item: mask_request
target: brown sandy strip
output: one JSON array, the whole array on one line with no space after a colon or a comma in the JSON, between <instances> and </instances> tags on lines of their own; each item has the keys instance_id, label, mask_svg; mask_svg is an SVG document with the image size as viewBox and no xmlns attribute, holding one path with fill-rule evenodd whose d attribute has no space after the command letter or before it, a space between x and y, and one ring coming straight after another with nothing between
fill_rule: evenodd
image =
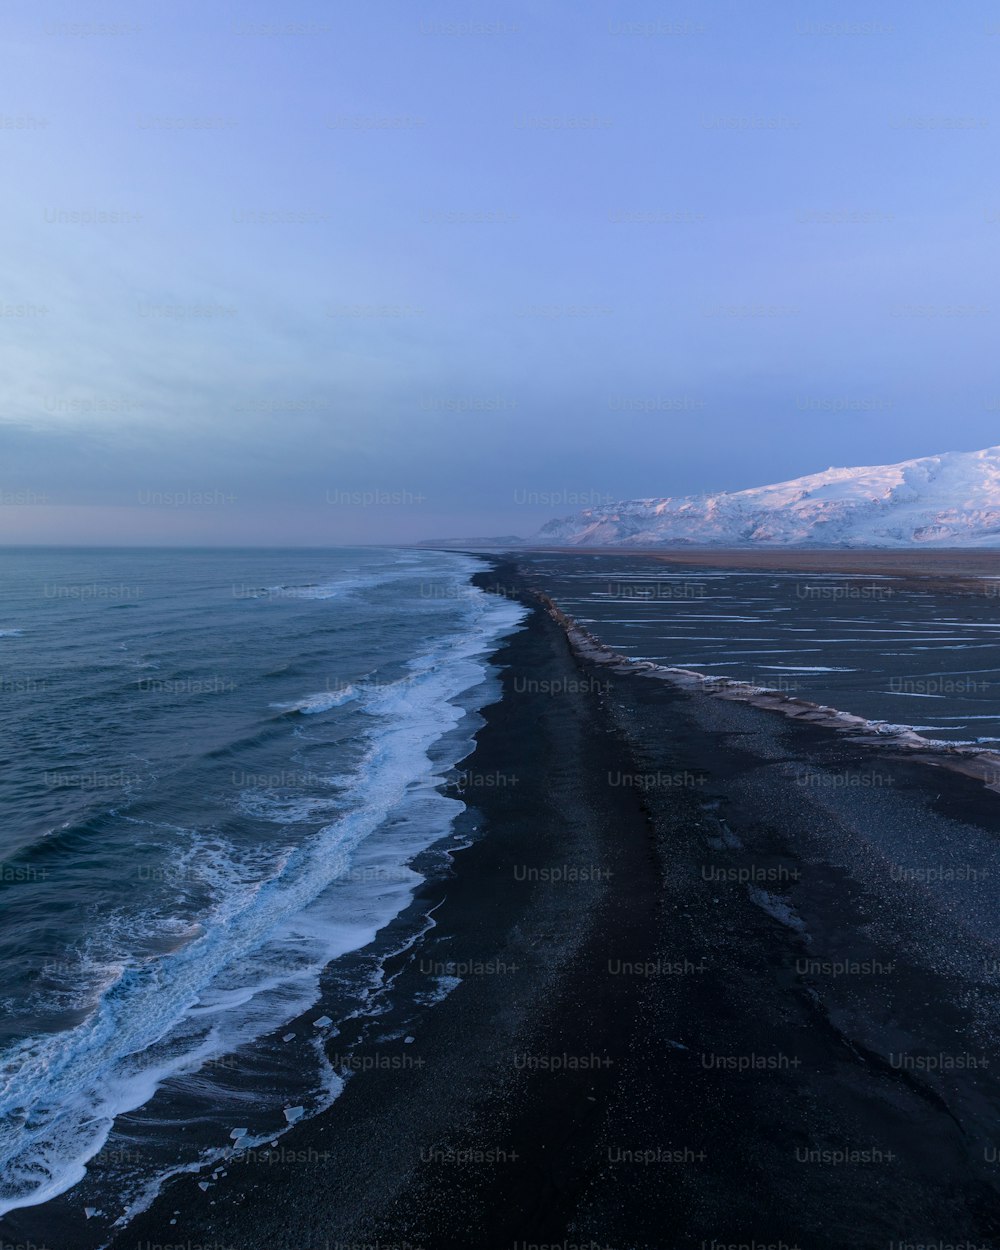
<instances>
[{"instance_id":1,"label":"brown sandy strip","mask_svg":"<svg viewBox=\"0 0 1000 1250\"><path fill-rule=\"evenodd\" d=\"M636 660L614 651L562 610L547 594L534 591L550 616L564 629L575 653L593 663L610 666L616 672L666 681L679 688L711 697L746 703L803 722L826 726L849 735L860 744L902 752L921 763L959 773L981 781L986 788L1000 793L1000 751L970 746L945 744L924 737L912 729L881 722L874 722L853 714L770 689L731 679L711 676L691 670L660 665L650 661Z\"/></svg>"}]
</instances>

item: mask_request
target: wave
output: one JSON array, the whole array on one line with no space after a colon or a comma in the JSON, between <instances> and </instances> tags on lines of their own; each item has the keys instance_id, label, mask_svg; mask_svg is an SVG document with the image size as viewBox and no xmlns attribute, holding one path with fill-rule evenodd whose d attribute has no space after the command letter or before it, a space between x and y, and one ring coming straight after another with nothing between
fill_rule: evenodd
<instances>
[{"instance_id":1,"label":"wave","mask_svg":"<svg viewBox=\"0 0 1000 1250\"><path fill-rule=\"evenodd\" d=\"M185 871L209 899L197 924L167 935L164 917L127 918L133 934L123 949L159 948L156 954L105 965L104 975L90 979L86 1018L71 1029L21 1040L0 1055L0 1214L45 1202L78 1183L112 1131L116 1118L147 1104L161 1086L274 1031L319 1000L319 974L332 959L370 944L379 930L408 905L421 878L405 866L419 852L445 836L464 803L437 790L459 757L434 760L434 749L487 695L472 695L483 685L497 641L520 624L524 608L481 591L466 598L461 631L440 640L409 663L410 676L396 687L381 687L364 694L362 709L370 719L365 756L337 795L338 815L300 846L273 846L256 861L220 838L207 839L192 830ZM317 1090L310 1112L337 1096L339 1078L321 1075L317 1062ZM460 577L483 566L467 556L448 565L449 575ZM270 1140L289 1126L285 1116L261 1137Z\"/></svg>"},{"instance_id":2,"label":"wave","mask_svg":"<svg viewBox=\"0 0 1000 1250\"><path fill-rule=\"evenodd\" d=\"M355 686L349 685L340 690L329 690L309 695L297 701L281 703L272 703L268 705L273 709L289 713L300 713L306 715L321 713L343 705L358 698L360 692Z\"/></svg>"},{"instance_id":3,"label":"wave","mask_svg":"<svg viewBox=\"0 0 1000 1250\"><path fill-rule=\"evenodd\" d=\"M348 598L360 592L407 579L413 577L413 567L419 563L419 559L407 558L397 558L389 568L363 573L359 572L352 576L342 576L327 582L292 584L283 584L255 589L250 596L258 598L277 598L311 600L332 600ZM400 553L401 557L407 553Z\"/></svg>"}]
</instances>

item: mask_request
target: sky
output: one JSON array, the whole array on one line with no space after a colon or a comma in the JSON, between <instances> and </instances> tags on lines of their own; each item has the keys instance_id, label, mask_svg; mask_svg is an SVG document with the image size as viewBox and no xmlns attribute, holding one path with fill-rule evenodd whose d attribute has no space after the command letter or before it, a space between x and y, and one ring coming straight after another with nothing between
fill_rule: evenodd
<instances>
[{"instance_id":1,"label":"sky","mask_svg":"<svg viewBox=\"0 0 1000 1250\"><path fill-rule=\"evenodd\" d=\"M750 487L840 465L876 464L1000 443L997 331L1000 324L1000 4L966 0L954 9L924 0L887 4L517 0L347 0L279 5L182 0L60 4L7 0L0 16L0 543L322 545L533 533L544 521L596 502Z\"/></svg>"}]
</instances>

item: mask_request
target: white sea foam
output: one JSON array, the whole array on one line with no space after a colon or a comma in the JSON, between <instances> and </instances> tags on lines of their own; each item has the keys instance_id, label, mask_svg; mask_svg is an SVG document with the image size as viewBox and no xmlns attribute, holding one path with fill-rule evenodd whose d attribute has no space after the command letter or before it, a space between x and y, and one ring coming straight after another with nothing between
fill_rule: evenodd
<instances>
[{"instance_id":1,"label":"white sea foam","mask_svg":"<svg viewBox=\"0 0 1000 1250\"><path fill-rule=\"evenodd\" d=\"M297 701L282 703L270 703L270 708L284 712L299 713L307 715L321 713L343 705L358 698L360 692L351 684L342 689L324 691L305 696Z\"/></svg>"},{"instance_id":2,"label":"white sea foam","mask_svg":"<svg viewBox=\"0 0 1000 1250\"><path fill-rule=\"evenodd\" d=\"M434 1004L442 1001L462 983L462 978L450 975L443 975L433 978L433 988L422 992L416 996L419 1001L428 1004Z\"/></svg>"},{"instance_id":3,"label":"white sea foam","mask_svg":"<svg viewBox=\"0 0 1000 1250\"><path fill-rule=\"evenodd\" d=\"M340 576L335 580L322 583L298 585L280 585L263 588L258 592L260 597L312 600L336 600L349 598L358 593L412 577L414 568L425 556L414 556L405 552L396 552L392 567L368 572L360 572L355 576Z\"/></svg>"},{"instance_id":4,"label":"white sea foam","mask_svg":"<svg viewBox=\"0 0 1000 1250\"><path fill-rule=\"evenodd\" d=\"M411 676L402 684L365 693L362 706L371 719L367 757L338 798L341 814L301 845L271 847L263 860L250 864L222 840L192 837L185 871L205 887L211 902L200 926L181 935L161 954L116 966L91 1002L87 1018L72 1028L19 1041L0 1057L0 1213L45 1202L84 1178L87 1161L103 1147L117 1117L147 1103L160 1085L279 1027L317 1001L319 972L334 957L365 946L410 900L418 875L401 869L416 853L444 835L463 803L439 793L436 786L455 760L433 763L428 752L466 716L459 699L483 682L490 654L500 637L517 627L525 612L519 605L482 592L465 597L467 625L410 662ZM331 1072L318 1081L315 1105L337 1096L341 1079ZM448 570L466 574L480 567L478 560L456 558ZM163 1176L129 1201L143 1206ZM259 1137L264 1142L288 1125L277 1123Z\"/></svg>"}]
</instances>

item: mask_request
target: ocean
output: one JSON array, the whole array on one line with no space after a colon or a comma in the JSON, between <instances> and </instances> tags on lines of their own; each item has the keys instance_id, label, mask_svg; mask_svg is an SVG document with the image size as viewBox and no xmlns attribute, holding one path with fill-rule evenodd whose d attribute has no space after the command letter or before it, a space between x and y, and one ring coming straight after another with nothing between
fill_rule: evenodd
<instances>
[{"instance_id":1,"label":"ocean","mask_svg":"<svg viewBox=\"0 0 1000 1250\"><path fill-rule=\"evenodd\" d=\"M288 1126L331 1105L345 1080L330 1048L349 1045L349 1022L389 993L382 962L434 923L429 914L401 924L416 888L463 844L452 824L464 807L459 763L471 750L482 707L499 696L491 655L524 616L524 608L470 584L483 561L455 553L363 548L326 551L8 549L0 553L0 710L4 820L0 829L0 1208L18 1239L44 1244L44 1231L72 1221L75 1244L100 1246L178 1172L225 1167L234 1154L276 1141Z\"/></svg>"}]
</instances>

